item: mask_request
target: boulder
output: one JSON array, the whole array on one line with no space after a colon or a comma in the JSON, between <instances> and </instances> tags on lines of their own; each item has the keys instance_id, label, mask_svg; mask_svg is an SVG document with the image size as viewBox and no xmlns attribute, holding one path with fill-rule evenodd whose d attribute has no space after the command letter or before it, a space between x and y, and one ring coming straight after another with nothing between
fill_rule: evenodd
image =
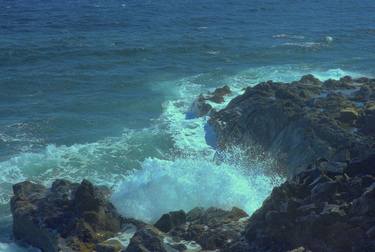
<instances>
[{"instance_id":1,"label":"boulder","mask_svg":"<svg viewBox=\"0 0 375 252\"><path fill-rule=\"evenodd\" d=\"M194 102L192 106L191 113L194 115L191 117L199 117L207 115L210 111L211 111L212 107L211 105L207 103L205 97L202 95L200 95Z\"/></svg>"},{"instance_id":2,"label":"boulder","mask_svg":"<svg viewBox=\"0 0 375 252\"><path fill-rule=\"evenodd\" d=\"M193 114L192 117L199 117L203 116L208 115L211 110L213 109L212 105L210 105L208 101L215 103L223 103L224 101L224 97L230 94L231 92L229 86L225 85L225 86L215 89L215 91L204 95L202 94L198 96L198 97L193 103L190 113Z\"/></svg>"},{"instance_id":3,"label":"boulder","mask_svg":"<svg viewBox=\"0 0 375 252\"><path fill-rule=\"evenodd\" d=\"M248 215L242 210L238 208L233 208L229 211L216 208L210 208L206 209L200 208L194 208L186 214L186 218L187 222L170 230L168 234L173 237L178 237L181 239L189 241L195 241L203 249L208 250L212 250L224 248L229 243L234 240L238 239L246 224Z\"/></svg>"},{"instance_id":4,"label":"boulder","mask_svg":"<svg viewBox=\"0 0 375 252\"><path fill-rule=\"evenodd\" d=\"M90 251L95 249L96 245L114 235L121 230L123 219L117 212L113 205L108 201L106 197L108 190L106 189L93 186L89 181L83 180L81 184L74 183L64 180L56 180L49 189L41 185L26 181L13 186L14 195L11 200L11 209L13 216L13 231L15 239L26 243L45 251Z\"/></svg>"},{"instance_id":5,"label":"boulder","mask_svg":"<svg viewBox=\"0 0 375 252\"><path fill-rule=\"evenodd\" d=\"M203 208L195 208L187 213L181 210L165 214L152 226L147 225L139 229L133 237L126 251L128 252L139 251L152 251L156 252L171 251L194 251L223 249L228 246L233 241L239 239L246 226L248 216L243 210L234 207L229 211L211 207L207 209Z\"/></svg>"},{"instance_id":6,"label":"boulder","mask_svg":"<svg viewBox=\"0 0 375 252\"><path fill-rule=\"evenodd\" d=\"M154 225L155 227L164 232L167 232L174 228L178 226L186 223L186 213L182 210L178 211L170 212L168 213L163 215Z\"/></svg>"},{"instance_id":7,"label":"boulder","mask_svg":"<svg viewBox=\"0 0 375 252\"><path fill-rule=\"evenodd\" d=\"M126 248L125 252L167 252L167 248L165 246L163 239L164 239L164 235L159 230L154 227L148 225L143 228L137 231L133 237L132 237L128 247Z\"/></svg>"},{"instance_id":8,"label":"boulder","mask_svg":"<svg viewBox=\"0 0 375 252\"><path fill-rule=\"evenodd\" d=\"M229 86L225 85L225 86L217 88L214 92L210 93L206 98L206 99L216 103L223 103L224 101L224 96L231 94L231 90L230 90Z\"/></svg>"}]
</instances>

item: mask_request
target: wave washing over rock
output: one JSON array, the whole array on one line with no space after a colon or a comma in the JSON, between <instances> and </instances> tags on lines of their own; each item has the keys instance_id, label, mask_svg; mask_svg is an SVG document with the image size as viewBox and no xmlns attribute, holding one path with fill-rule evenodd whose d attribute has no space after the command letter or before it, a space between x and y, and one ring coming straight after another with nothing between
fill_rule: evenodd
<instances>
[{"instance_id":1,"label":"wave washing over rock","mask_svg":"<svg viewBox=\"0 0 375 252\"><path fill-rule=\"evenodd\" d=\"M374 251L375 199L374 120L375 80L366 78L353 79L349 77L322 82L310 74L290 84L267 82L246 89L243 95L237 96L226 106L222 106L234 94L230 86L199 96L192 108L193 115L189 115L180 121L208 122L215 127L218 138L217 146L227 151L209 151L212 146L201 150L205 155L189 156L190 151L173 160L147 159L141 166L113 188L114 192L110 198L110 191L104 187L98 187L85 180L81 184L60 180L55 181L51 188L29 182L13 185L14 194L11 204L14 221L14 235L17 241L22 241L47 251L57 251L63 248L78 251L200 251L204 250L235 251L364 251ZM229 148L234 144L245 146L251 144L261 145L256 151L258 160L254 161L253 148L238 150ZM282 180L269 176L276 169L282 173L289 173L290 179L278 187ZM284 119L286 124L274 122L279 116ZM258 208L272 189L271 195ZM286 140L295 144L282 145ZM259 148L267 151L260 156Z\"/></svg>"},{"instance_id":2,"label":"wave washing over rock","mask_svg":"<svg viewBox=\"0 0 375 252\"><path fill-rule=\"evenodd\" d=\"M250 167L224 163L219 164L214 161L190 157L191 158L178 159L173 161L169 161L154 159L149 159L144 162L141 169L128 176L116 189L112 197L113 202L117 208L124 216L128 216L147 221L155 221L164 213L171 211L180 209L188 211L197 206L208 208L213 206L225 209L229 209L234 206L240 207L249 213L251 213L257 209L268 195L272 187L280 183L282 180L276 176L273 178L264 174L264 170L268 168L269 161L261 161Z\"/></svg>"}]
</instances>

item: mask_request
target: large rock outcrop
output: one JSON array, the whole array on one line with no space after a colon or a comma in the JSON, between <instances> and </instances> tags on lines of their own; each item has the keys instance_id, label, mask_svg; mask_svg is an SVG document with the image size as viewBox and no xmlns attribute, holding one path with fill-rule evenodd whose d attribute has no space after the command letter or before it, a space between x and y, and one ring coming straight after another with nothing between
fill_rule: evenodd
<instances>
[{"instance_id":1,"label":"large rock outcrop","mask_svg":"<svg viewBox=\"0 0 375 252\"><path fill-rule=\"evenodd\" d=\"M269 81L261 83L253 87L248 87L244 93L231 101L226 108L216 113L212 113L210 122L214 127L218 136L218 144L223 148L232 145L251 146L255 145L259 146L265 151L275 157L286 174L291 177L304 169L318 158L324 158L328 160L342 163L343 169L347 161L356 158L361 158L367 155L374 146L375 132L375 80L365 78L353 79L349 77L345 77L339 80L330 80L322 82L311 75L306 75L301 80L288 84Z\"/></svg>"},{"instance_id":2,"label":"large rock outcrop","mask_svg":"<svg viewBox=\"0 0 375 252\"><path fill-rule=\"evenodd\" d=\"M89 181L83 180L81 184L74 183L64 180L56 180L49 189L41 185L26 181L13 186L14 195L11 200L11 209L13 216L13 229L15 239L49 252L60 251L94 251L97 244L113 236L120 231L123 224L123 219L117 212L113 205L107 201L106 196L109 192L108 189L93 186Z\"/></svg>"},{"instance_id":3,"label":"large rock outcrop","mask_svg":"<svg viewBox=\"0 0 375 252\"><path fill-rule=\"evenodd\" d=\"M375 251L375 153L360 161L354 161L350 163L343 173L325 171L325 167L314 167L299 174L279 187L274 188L273 192L258 210L250 218L243 237L228 245L225 251L238 252L247 251L262 252L270 251L281 252L297 249L296 251L327 251L338 252L353 251L364 252Z\"/></svg>"}]
</instances>

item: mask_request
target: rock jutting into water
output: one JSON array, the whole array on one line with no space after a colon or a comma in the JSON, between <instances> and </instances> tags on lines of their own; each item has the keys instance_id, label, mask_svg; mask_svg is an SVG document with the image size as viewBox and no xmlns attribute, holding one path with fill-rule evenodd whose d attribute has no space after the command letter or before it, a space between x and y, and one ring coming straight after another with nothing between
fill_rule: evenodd
<instances>
[{"instance_id":1,"label":"rock jutting into water","mask_svg":"<svg viewBox=\"0 0 375 252\"><path fill-rule=\"evenodd\" d=\"M342 166L334 167L342 170L349 159L365 157L374 147L375 125L375 80L366 78L353 79L349 77L345 77L339 80L328 80L323 83L310 74L290 84L278 83L270 81L261 83L253 87L248 87L244 93L231 101L226 108L215 113L211 113L211 118L210 122L214 127L218 136L218 143L223 148L232 145L250 146L254 144L260 146L277 159L281 168L290 177L303 170L317 159L322 158L332 161L340 162Z\"/></svg>"},{"instance_id":2,"label":"rock jutting into water","mask_svg":"<svg viewBox=\"0 0 375 252\"><path fill-rule=\"evenodd\" d=\"M202 116L206 115L211 111L213 107L207 102L209 101L215 103L223 103L224 101L224 97L230 94L231 92L230 87L226 85L224 86L216 89L212 92L209 93L205 95L202 94L198 96L198 98L194 101L192 111L196 116Z\"/></svg>"},{"instance_id":3,"label":"rock jutting into water","mask_svg":"<svg viewBox=\"0 0 375 252\"><path fill-rule=\"evenodd\" d=\"M266 82L246 89L245 93L233 99L226 108L217 112L212 109L210 122L218 132L220 147L224 148L233 144L250 145L255 143L277 158L289 179L280 186L276 187L258 210L249 218L243 210L234 207L229 211L212 207L207 209L197 207L187 212L178 209L162 215L153 225L121 216L108 200L109 190L103 187L96 187L86 180L79 184L57 179L50 188L27 181L13 185L14 195L11 201L14 235L15 239L46 251L150 252L193 251L251 252L286 251L375 251L375 86L375 80L365 78L355 79L346 76L338 81L329 80L322 83L312 75L306 75L301 80L288 84ZM229 88L224 87L211 94L213 102L222 102L221 98L229 92ZM211 98L201 95L203 106ZM129 234L126 242L120 240L121 234Z\"/></svg>"},{"instance_id":4,"label":"rock jutting into water","mask_svg":"<svg viewBox=\"0 0 375 252\"><path fill-rule=\"evenodd\" d=\"M254 251L260 252L271 251L288 251L294 249L301 249L296 251L375 251L375 153L360 161L354 161L348 164L343 173L326 171L323 166L301 172L289 181L274 189L269 198L265 200L261 208L254 213L249 220L243 237L230 244L225 251L231 252Z\"/></svg>"}]
</instances>

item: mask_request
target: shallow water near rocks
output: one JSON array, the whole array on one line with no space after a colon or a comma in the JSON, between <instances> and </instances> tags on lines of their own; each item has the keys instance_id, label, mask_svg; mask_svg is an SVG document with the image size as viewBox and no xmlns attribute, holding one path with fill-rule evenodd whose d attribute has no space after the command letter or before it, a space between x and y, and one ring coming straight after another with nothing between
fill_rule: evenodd
<instances>
[{"instance_id":1,"label":"shallow water near rocks","mask_svg":"<svg viewBox=\"0 0 375 252\"><path fill-rule=\"evenodd\" d=\"M357 76L375 76L375 60L375 3L371 1L266 1L172 1L123 1L119 0L99 1L63 1L17 0L1 2L0 7L0 238L0 250L17 251L15 245L9 243L11 235L11 219L8 206L12 184L29 179L49 185L55 178L64 178L76 181L87 178L96 183L108 185L114 190L113 201L122 213L149 221L156 219L162 213L177 209L188 210L198 205L228 208L234 205L241 207L250 213L258 208L268 194L282 179L263 174L272 161L244 163L240 149L235 156L219 162L215 160L214 136L207 126L207 118L187 117L196 95L226 84L234 91L224 104L216 105L220 109L233 97L241 93L244 87L271 79L277 81L293 81L308 73L312 73L321 79L338 78L348 75Z\"/></svg>"}]
</instances>

